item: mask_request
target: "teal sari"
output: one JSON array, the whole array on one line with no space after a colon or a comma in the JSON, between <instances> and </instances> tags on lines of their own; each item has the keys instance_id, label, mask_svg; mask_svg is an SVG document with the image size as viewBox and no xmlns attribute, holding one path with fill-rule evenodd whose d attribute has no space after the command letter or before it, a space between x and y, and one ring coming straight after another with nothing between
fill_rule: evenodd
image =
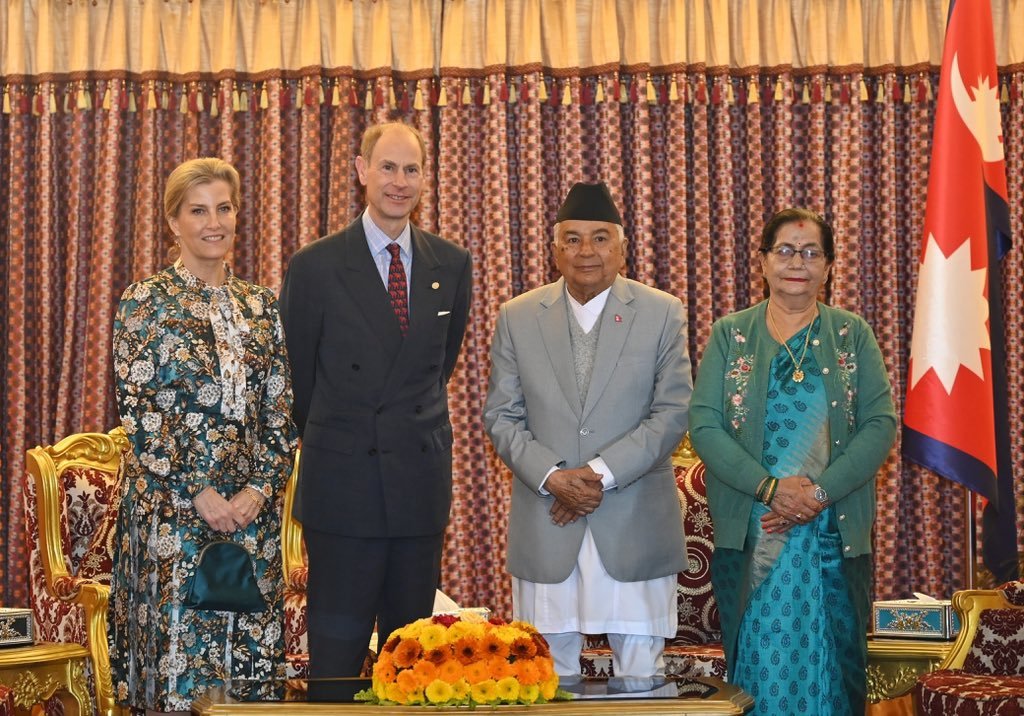
<instances>
[{"instance_id":1,"label":"teal sari","mask_svg":"<svg viewBox=\"0 0 1024 716\"><path fill-rule=\"evenodd\" d=\"M764 533L760 519L770 509L756 502L750 515L745 550L717 549L712 562L712 577L722 621L729 680L754 696L754 714L862 714L865 700L866 637L871 571L870 556L844 560L835 507L829 506L807 525L796 525L783 533ZM814 482L827 467L829 458L829 430L825 390L819 368L809 352L801 366L806 376L800 384L793 381L794 364L790 356L782 346L771 364L771 377L766 397L765 437L761 463L771 476L807 475ZM789 339L791 350L798 356L804 345L805 331L818 332L819 320Z\"/></svg>"}]
</instances>

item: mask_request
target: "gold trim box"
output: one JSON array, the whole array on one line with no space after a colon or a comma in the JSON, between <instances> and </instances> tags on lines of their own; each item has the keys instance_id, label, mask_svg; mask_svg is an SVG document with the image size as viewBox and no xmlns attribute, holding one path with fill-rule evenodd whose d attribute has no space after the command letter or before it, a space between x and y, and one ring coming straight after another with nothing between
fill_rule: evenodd
<instances>
[{"instance_id":1,"label":"gold trim box","mask_svg":"<svg viewBox=\"0 0 1024 716\"><path fill-rule=\"evenodd\" d=\"M916 598L912 599L877 601L873 603L873 630L875 635L905 638L937 639L950 640L955 639L960 629L959 618L952 609L950 600L928 600Z\"/></svg>"},{"instance_id":2,"label":"gold trim box","mask_svg":"<svg viewBox=\"0 0 1024 716\"><path fill-rule=\"evenodd\" d=\"M31 609L23 608L8 608L0 607L0 647L32 645L34 642L32 613Z\"/></svg>"}]
</instances>

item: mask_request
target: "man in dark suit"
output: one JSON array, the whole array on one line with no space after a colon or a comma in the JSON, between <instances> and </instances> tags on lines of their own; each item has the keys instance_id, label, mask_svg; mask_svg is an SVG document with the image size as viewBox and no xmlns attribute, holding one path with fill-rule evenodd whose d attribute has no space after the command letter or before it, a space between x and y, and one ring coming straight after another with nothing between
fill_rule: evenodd
<instances>
[{"instance_id":1,"label":"man in dark suit","mask_svg":"<svg viewBox=\"0 0 1024 716\"><path fill-rule=\"evenodd\" d=\"M430 614L439 577L442 545L451 502L452 432L447 405L447 383L455 367L465 332L471 294L471 258L467 250L412 225L409 218L421 195L425 146L417 130L396 122L368 127L355 163L368 208L348 228L307 245L292 257L281 292L281 308L293 377L295 418L303 441L295 515L303 524L309 564L307 607L311 677L359 676L375 620L381 642L393 630Z\"/></svg>"}]
</instances>

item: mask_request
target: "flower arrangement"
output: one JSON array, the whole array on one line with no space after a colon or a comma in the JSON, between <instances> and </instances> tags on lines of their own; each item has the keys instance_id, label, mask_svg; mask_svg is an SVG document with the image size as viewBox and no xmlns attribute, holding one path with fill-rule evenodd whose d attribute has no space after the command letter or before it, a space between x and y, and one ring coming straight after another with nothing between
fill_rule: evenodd
<instances>
[{"instance_id":1,"label":"flower arrangement","mask_svg":"<svg viewBox=\"0 0 1024 716\"><path fill-rule=\"evenodd\" d=\"M530 704L571 698L570 694L558 689L558 680L547 643L534 627L524 622L507 623L497 617L486 620L475 612L463 612L460 616L442 615L421 619L393 632L381 648L372 673L372 687L356 695L356 700L382 704L452 706L465 705Z\"/></svg>"}]
</instances>

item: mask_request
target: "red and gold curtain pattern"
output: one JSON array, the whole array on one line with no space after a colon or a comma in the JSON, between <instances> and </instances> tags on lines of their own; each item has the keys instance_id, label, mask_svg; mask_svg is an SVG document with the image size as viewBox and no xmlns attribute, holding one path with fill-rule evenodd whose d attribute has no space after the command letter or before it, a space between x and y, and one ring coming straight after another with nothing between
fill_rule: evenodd
<instances>
[{"instance_id":1,"label":"red and gold curtain pattern","mask_svg":"<svg viewBox=\"0 0 1024 716\"><path fill-rule=\"evenodd\" d=\"M499 303L554 278L549 249L552 218L565 191L575 180L606 180L624 213L629 244L628 275L678 295L688 306L691 354L696 365L714 319L762 298L762 283L753 254L765 218L783 206L803 205L824 213L837 229L838 253L827 300L865 315L875 330L890 369L898 406L902 404L937 83L934 22L943 14L930 6L917 45L925 62L871 62L869 42L856 62L829 61L842 47L833 20L825 49L815 39L786 43L788 56L778 63L779 22L752 24L763 45L755 65L731 61L719 21L734 29L753 21L735 10L752 2L565 3L618 25L648 6L652 28L677 5L692 14L680 26L687 53L702 52L706 62L659 63L671 41L664 30L608 45L606 29L580 29L571 46L580 67L557 60L569 50L544 41L556 19L545 2L355 2L332 3L334 36L345 11L355 39L381 36L380 13L389 11L412 29L385 25L388 48L419 27L421 58L393 52L380 70L378 45L357 42L341 64L321 47L316 62L283 51L277 67L255 63L247 35L227 71L216 65L210 48L192 53L196 60L155 72L138 71L132 42L125 51L124 70L66 71L37 62L12 63L9 31L0 81L0 289L2 293L0 411L0 603L28 603L23 503L26 449L79 430L108 430L115 424L110 353L112 312L124 286L165 266L169 239L161 211L163 179L182 158L216 154L236 164L245 184L234 267L241 276L277 289L288 259L298 247L348 223L362 206L352 161L365 125L395 116L416 125L427 139L429 188L418 211L417 222L471 249L475 264L474 307L464 352L451 387L451 411L456 432L455 499L445 553L444 587L457 601L511 613L504 550L510 476L489 446L480 418L487 386L489 344ZM879 475L876 544L877 597L900 597L915 589L945 596L962 584L962 490L898 458L898 447ZM1024 243L1024 51L1002 36L1000 80L1013 235ZM1024 394L1024 269L1016 247L1004 261L1010 389ZM332 35L286 3L268 2L301 37ZM696 6L722 6L726 20L706 18L707 32L694 33ZM1013 455L1024 455L1024 414L1012 404ZM821 5L793 1L789 13L805 19ZM996 13L1004 19L1024 14L1024 3L1010 1ZM862 26L897 31L864 9ZM206 47L213 26L198 21ZM96 13L77 1L67 12ZM621 60L646 51L646 63ZM185 13L185 2L162 4ZM0 12L10 23L13 1ZM487 25L477 36L466 28Z\"/></svg>"}]
</instances>

